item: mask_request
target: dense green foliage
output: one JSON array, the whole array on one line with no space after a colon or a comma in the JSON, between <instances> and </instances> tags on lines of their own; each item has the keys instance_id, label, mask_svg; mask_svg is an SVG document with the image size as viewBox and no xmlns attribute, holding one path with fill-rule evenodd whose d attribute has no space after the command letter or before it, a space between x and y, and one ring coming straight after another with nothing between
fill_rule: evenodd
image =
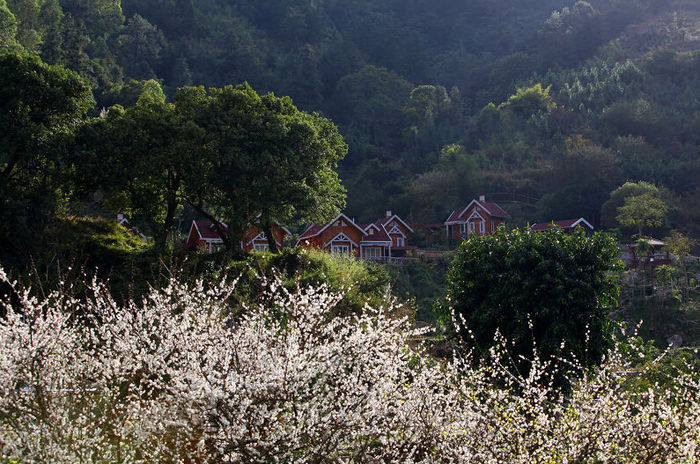
<instances>
[{"instance_id":1,"label":"dense green foliage","mask_svg":"<svg viewBox=\"0 0 700 464\"><path fill-rule=\"evenodd\" d=\"M67 195L64 164L67 139L82 116L94 103L88 86L76 73L60 67L45 64L35 57L11 53L0 57L0 239L3 248L13 255L30 252L36 247L36 241L52 217L61 206Z\"/></svg>"},{"instance_id":2,"label":"dense green foliage","mask_svg":"<svg viewBox=\"0 0 700 464\"><path fill-rule=\"evenodd\" d=\"M609 312L617 304L618 290L616 279L612 272L618 267L618 252L614 241L605 234L586 235L580 228L573 234L566 234L558 228L542 233L519 230L506 231L502 227L496 234L484 237L475 237L462 243L448 275L448 288L447 305L463 322L465 330L459 332L467 346L473 346L479 355L493 345L497 331L508 343L505 349L512 353L514 365L522 370L527 364L520 358L531 359L535 345L542 359L573 354L583 364L589 366L599 362L610 346L613 331Z\"/></svg>"},{"instance_id":3,"label":"dense green foliage","mask_svg":"<svg viewBox=\"0 0 700 464\"><path fill-rule=\"evenodd\" d=\"M29 51L51 64L61 64L76 71L91 84L99 106L135 106L145 81L156 78L170 98L181 85L223 86L247 81L259 91L291 96L298 108L322 113L337 123L350 148L340 172L348 191L348 214L363 220L376 216L389 204L409 220L441 221L454 209L478 193L496 194L496 201L519 200L506 206L515 224L584 216L596 226L608 226L600 211L612 191L627 181L646 181L668 192L667 212L652 232L662 236L674 228L694 236L699 232L700 191L697 186L699 130L698 95L698 10L696 2L637 0L547 1L521 0L456 2L416 0L407 3L394 0L333 2L259 0L175 2L156 0L104 0L85 2L49 0L14 0L0 3L0 49ZM445 163L445 150L461 155Z\"/></svg>"},{"instance_id":4,"label":"dense green foliage","mask_svg":"<svg viewBox=\"0 0 700 464\"><path fill-rule=\"evenodd\" d=\"M288 97L279 98L271 94L260 96L246 83L236 87L227 86L222 89L181 88L175 96L176 107L203 132L203 139L188 161L187 171L184 175L184 196L186 201L200 213L217 221L224 221L228 226L226 233L221 233L229 250L237 246L251 218L260 213L260 224L268 239L271 250L277 251L271 230L273 222L288 223L293 219L322 222L333 217L344 204L345 194L335 170L339 161L345 156L347 148L335 125L317 114L308 114L297 109Z\"/></svg>"}]
</instances>

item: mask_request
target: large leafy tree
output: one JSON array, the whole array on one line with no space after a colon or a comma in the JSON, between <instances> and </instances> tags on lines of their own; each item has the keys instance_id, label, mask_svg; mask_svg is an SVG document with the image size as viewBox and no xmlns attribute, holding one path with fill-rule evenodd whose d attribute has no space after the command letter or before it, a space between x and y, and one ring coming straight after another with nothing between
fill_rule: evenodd
<instances>
[{"instance_id":1,"label":"large leafy tree","mask_svg":"<svg viewBox=\"0 0 700 464\"><path fill-rule=\"evenodd\" d=\"M277 249L271 232L273 223L287 221L295 217L307 220L324 220L335 214L344 204L344 190L335 171L338 161L344 157L347 148L336 128L327 118L299 111L288 97L280 98L270 94L259 96L247 83L235 87L228 86L221 89L185 88L176 95L176 104L206 132L206 141L201 153L202 163L197 169L191 169L186 191L189 203L204 214L215 220L229 250L235 249L242 233L253 217L260 215L260 225L268 238L271 251Z\"/></svg>"},{"instance_id":2,"label":"large leafy tree","mask_svg":"<svg viewBox=\"0 0 700 464\"><path fill-rule=\"evenodd\" d=\"M668 209L668 193L649 182L641 181L639 182L627 182L611 192L608 200L602 206L602 214L603 224L609 226L623 226L628 233L635 230L640 238L646 228L661 226Z\"/></svg>"},{"instance_id":3,"label":"large leafy tree","mask_svg":"<svg viewBox=\"0 0 700 464\"><path fill-rule=\"evenodd\" d=\"M202 146L202 130L186 117L181 114L173 103L167 103L159 84L154 81L147 81L143 86L141 95L133 107L125 110L118 106L112 107L104 117L97 118L81 132L81 146L76 150L80 177L79 185L99 187L107 194L108 203L115 209L128 213L137 223L145 225L153 236L156 247L161 249L166 246L168 238L174 227L176 215L182 205L182 192L186 170L193 170L198 158L195 154Z\"/></svg>"},{"instance_id":4,"label":"large leafy tree","mask_svg":"<svg viewBox=\"0 0 700 464\"><path fill-rule=\"evenodd\" d=\"M528 365L523 359L532 359L534 342L541 359L547 359L572 353L586 366L598 363L611 344L611 325L608 315L618 296L618 287L612 271L616 269L619 261L617 248L612 238L604 234L587 235L580 229L571 236L558 229L542 233L516 229L509 232L502 228L491 236L475 237L462 243L448 275L448 299L454 311L470 332L461 331L469 345L475 341L477 354L485 354L487 349L494 345L494 337L497 331L503 336L512 355L514 368L527 370ZM473 339L466 334L473 334Z\"/></svg>"},{"instance_id":5,"label":"large leafy tree","mask_svg":"<svg viewBox=\"0 0 700 464\"><path fill-rule=\"evenodd\" d=\"M628 227L635 227L637 230L637 235L641 238L645 227L657 227L663 225L663 219L668 209L667 205L657 196L651 193L644 193L644 194L627 197L622 206L618 208L618 214L616 218L621 225Z\"/></svg>"},{"instance_id":6,"label":"large leafy tree","mask_svg":"<svg viewBox=\"0 0 700 464\"><path fill-rule=\"evenodd\" d=\"M11 53L0 56L0 239L9 250L24 251L36 233L40 232L62 196L61 191L63 180L61 173L64 142L80 123L85 112L94 104L89 87L77 74L64 68L45 64L39 58Z\"/></svg>"}]
</instances>

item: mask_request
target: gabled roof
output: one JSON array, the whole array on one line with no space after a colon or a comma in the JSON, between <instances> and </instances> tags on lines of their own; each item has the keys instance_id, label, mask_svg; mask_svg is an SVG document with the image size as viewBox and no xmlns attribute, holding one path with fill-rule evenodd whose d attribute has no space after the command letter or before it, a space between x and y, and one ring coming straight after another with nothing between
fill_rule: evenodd
<instances>
[{"instance_id":1,"label":"gabled roof","mask_svg":"<svg viewBox=\"0 0 700 464\"><path fill-rule=\"evenodd\" d=\"M361 243L386 243L391 244L391 239L384 228L379 226L376 224L368 224L365 228L366 235L362 239ZM376 230L374 234L369 234L370 229Z\"/></svg>"},{"instance_id":2,"label":"gabled roof","mask_svg":"<svg viewBox=\"0 0 700 464\"><path fill-rule=\"evenodd\" d=\"M460 216L458 212L456 211L452 211L452 212L448 218L445 222L447 224L455 223L460 221Z\"/></svg>"},{"instance_id":3,"label":"gabled roof","mask_svg":"<svg viewBox=\"0 0 700 464\"><path fill-rule=\"evenodd\" d=\"M508 217L507 213L495 203L491 202L473 200L460 212L459 217L463 216L470 207L474 204L479 206L486 211L489 215L493 217L506 218Z\"/></svg>"},{"instance_id":4,"label":"gabled roof","mask_svg":"<svg viewBox=\"0 0 700 464\"><path fill-rule=\"evenodd\" d=\"M556 226L565 229L572 228L578 225L582 224L593 230L594 228L590 223L583 218L576 219L570 219L564 220L552 221L548 223L536 223L531 226L531 229L535 231L543 231L548 230Z\"/></svg>"},{"instance_id":5,"label":"gabled roof","mask_svg":"<svg viewBox=\"0 0 700 464\"><path fill-rule=\"evenodd\" d=\"M392 216L386 217L386 216L378 220L378 221L375 223L383 226L395 219L397 220L405 226L411 233L414 232L411 226L410 226L397 215L393 214Z\"/></svg>"},{"instance_id":6,"label":"gabled roof","mask_svg":"<svg viewBox=\"0 0 700 464\"><path fill-rule=\"evenodd\" d=\"M217 231L215 227L213 222L209 220L193 220L191 228L194 227L201 239L205 241L223 241ZM227 228L226 224L222 224L225 230Z\"/></svg>"},{"instance_id":7,"label":"gabled roof","mask_svg":"<svg viewBox=\"0 0 700 464\"><path fill-rule=\"evenodd\" d=\"M267 241L267 237L265 235L262 231L259 233L253 238L246 243L246 246L248 246L257 240L263 240ZM276 239L275 238L275 242L280 248L282 244Z\"/></svg>"},{"instance_id":8,"label":"gabled roof","mask_svg":"<svg viewBox=\"0 0 700 464\"><path fill-rule=\"evenodd\" d=\"M298 239L298 241L308 239L314 236L318 235L319 232L321 228L321 226L314 223L312 223L301 235Z\"/></svg>"},{"instance_id":9,"label":"gabled roof","mask_svg":"<svg viewBox=\"0 0 700 464\"><path fill-rule=\"evenodd\" d=\"M459 212L457 211L453 211L445 222L446 225L466 222L460 218L475 204L482 209L489 215L492 217L501 218L505 218L509 217L508 215L500 206L493 202L482 201L476 200L472 200L464 209Z\"/></svg>"},{"instance_id":10,"label":"gabled roof","mask_svg":"<svg viewBox=\"0 0 700 464\"><path fill-rule=\"evenodd\" d=\"M340 232L330 240L324 244L324 246L327 244L331 244L331 246L334 241L347 242L348 242L358 247L358 244L351 239L345 234L342 232Z\"/></svg>"},{"instance_id":11,"label":"gabled roof","mask_svg":"<svg viewBox=\"0 0 700 464\"><path fill-rule=\"evenodd\" d=\"M299 238L299 240L307 239L320 234L329 227L336 221L343 218L351 225L364 234L365 234L365 230L352 220L343 213L340 214L323 226L319 226L313 223Z\"/></svg>"}]
</instances>

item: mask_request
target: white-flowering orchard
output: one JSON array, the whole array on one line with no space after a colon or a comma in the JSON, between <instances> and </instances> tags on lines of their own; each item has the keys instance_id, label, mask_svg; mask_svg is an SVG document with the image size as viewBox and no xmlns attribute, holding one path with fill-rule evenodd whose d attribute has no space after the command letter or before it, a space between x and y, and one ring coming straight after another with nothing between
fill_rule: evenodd
<instances>
[{"instance_id":1,"label":"white-flowering orchard","mask_svg":"<svg viewBox=\"0 0 700 464\"><path fill-rule=\"evenodd\" d=\"M612 352L600 369L583 377L568 394L558 394L549 385L546 364L536 359L528 377L510 377L495 354L490 367L471 369L466 361L446 362L432 359L415 347L422 334L406 320L393 317L390 310L367 308L361 315L337 316L332 309L341 297L321 289L304 289L289 293L276 283L269 284L265 306L246 308L232 319L226 301L235 283L184 285L173 280L166 288L151 291L146 299L120 307L102 286L93 282L91 297L79 301L57 292L40 301L14 284L11 298L5 296L0 321L0 462L43 463L190 463L319 462L610 463L700 463L700 387L696 376L679 372L671 385L640 392L625 386L637 374L618 352ZM0 270L0 280L10 284Z\"/></svg>"}]
</instances>

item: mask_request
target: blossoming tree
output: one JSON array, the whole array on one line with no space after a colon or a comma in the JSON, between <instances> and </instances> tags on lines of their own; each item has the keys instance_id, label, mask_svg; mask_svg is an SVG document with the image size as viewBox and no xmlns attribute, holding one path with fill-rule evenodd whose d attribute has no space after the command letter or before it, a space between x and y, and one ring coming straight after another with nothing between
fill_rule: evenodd
<instances>
[{"instance_id":1,"label":"blossoming tree","mask_svg":"<svg viewBox=\"0 0 700 464\"><path fill-rule=\"evenodd\" d=\"M102 285L93 282L91 297L80 302L58 291L42 301L0 275L13 294L4 299L0 331L0 461L30 463L120 462L215 463L224 462L463 462L467 463L601 462L698 462L700 449L700 413L698 376L680 372L667 389L651 389L640 393L622 386L636 372L618 351L612 351L599 369L580 378L570 395L559 394L546 380L547 366L536 357L527 377L512 377L501 365L495 350L490 365L475 369L463 359L450 362L432 359L414 345L422 331L412 328L408 320L394 317L389 309L366 309L361 315L333 316L331 311L341 296L322 289L301 289L291 293L273 281L267 285L266 305L252 306L233 318L226 302L235 282L187 285L172 281L164 289L154 290L142 301L119 307Z\"/></svg>"}]
</instances>

